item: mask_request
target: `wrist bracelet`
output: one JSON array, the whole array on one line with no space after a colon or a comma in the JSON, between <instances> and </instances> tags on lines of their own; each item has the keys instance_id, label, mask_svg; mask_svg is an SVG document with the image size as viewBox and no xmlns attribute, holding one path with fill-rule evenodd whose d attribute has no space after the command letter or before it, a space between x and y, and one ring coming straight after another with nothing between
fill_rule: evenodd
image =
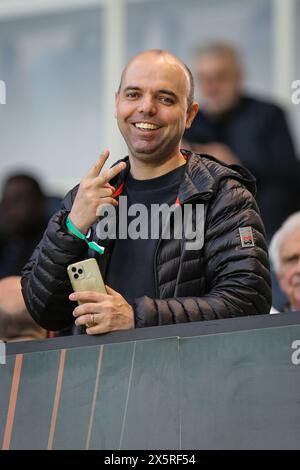
<instances>
[{"instance_id":1,"label":"wrist bracelet","mask_svg":"<svg viewBox=\"0 0 300 470\"><path fill-rule=\"evenodd\" d=\"M103 254L104 252L104 248L93 241L88 241L87 237L78 230L73 224L69 216L68 216L66 220L66 225L69 231L78 238L83 240L88 244L89 248L99 253L99 254Z\"/></svg>"}]
</instances>

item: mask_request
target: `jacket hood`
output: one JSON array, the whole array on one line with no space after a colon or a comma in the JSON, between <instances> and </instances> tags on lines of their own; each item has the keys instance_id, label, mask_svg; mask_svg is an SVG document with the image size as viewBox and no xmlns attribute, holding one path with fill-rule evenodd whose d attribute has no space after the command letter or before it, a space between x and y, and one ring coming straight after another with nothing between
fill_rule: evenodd
<instances>
[{"instance_id":1,"label":"jacket hood","mask_svg":"<svg viewBox=\"0 0 300 470\"><path fill-rule=\"evenodd\" d=\"M193 153L183 149L182 152L187 158L187 166L183 181L180 186L179 196L181 201L192 198L194 196L200 197L205 201L209 200L216 192L221 180L226 179L234 179L240 182L255 196L256 194L256 182L255 178L249 170L239 164L228 165L210 155Z\"/></svg>"}]
</instances>

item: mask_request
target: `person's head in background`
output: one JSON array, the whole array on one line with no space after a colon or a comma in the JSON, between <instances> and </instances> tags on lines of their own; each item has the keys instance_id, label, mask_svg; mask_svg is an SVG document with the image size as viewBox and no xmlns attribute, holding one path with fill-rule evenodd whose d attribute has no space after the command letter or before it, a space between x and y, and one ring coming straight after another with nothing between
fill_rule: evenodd
<instances>
[{"instance_id":1,"label":"person's head in background","mask_svg":"<svg viewBox=\"0 0 300 470\"><path fill-rule=\"evenodd\" d=\"M23 173L17 173L8 177L4 183L3 187L1 205L2 230L9 236L19 236L26 237L39 230L46 217L46 198L37 180L30 175Z\"/></svg>"},{"instance_id":2,"label":"person's head in background","mask_svg":"<svg viewBox=\"0 0 300 470\"><path fill-rule=\"evenodd\" d=\"M271 241L269 250L270 254L270 258L281 288L288 298L291 310L300 310L300 211L293 214L289 217L286 220L274 235Z\"/></svg>"},{"instance_id":3,"label":"person's head in background","mask_svg":"<svg viewBox=\"0 0 300 470\"><path fill-rule=\"evenodd\" d=\"M28 312L25 305L21 291L20 278L19 276L11 276L0 280L0 340L9 342L18 341L23 341L37 339L45 339L47 336L47 332L36 324Z\"/></svg>"},{"instance_id":4,"label":"person's head in background","mask_svg":"<svg viewBox=\"0 0 300 470\"><path fill-rule=\"evenodd\" d=\"M229 111L235 106L239 99L242 85L243 73L240 57L236 49L228 44L220 42L212 42L202 46L197 49L195 55L195 75L199 85L200 93L200 109L209 114L217 116L221 115Z\"/></svg>"}]
</instances>

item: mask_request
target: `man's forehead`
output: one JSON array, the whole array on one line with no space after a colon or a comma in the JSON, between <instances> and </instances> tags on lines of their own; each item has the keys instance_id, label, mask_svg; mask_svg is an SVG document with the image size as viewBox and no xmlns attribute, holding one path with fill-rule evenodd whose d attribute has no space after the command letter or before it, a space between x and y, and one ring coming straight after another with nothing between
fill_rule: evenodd
<instances>
[{"instance_id":1,"label":"man's forehead","mask_svg":"<svg viewBox=\"0 0 300 470\"><path fill-rule=\"evenodd\" d=\"M125 88L129 86L138 86L138 83L147 80L170 83L173 87L182 86L188 86L188 78L186 72L179 62L167 56L157 56L150 54L146 54L137 57L128 64L123 74L121 88Z\"/></svg>"}]
</instances>

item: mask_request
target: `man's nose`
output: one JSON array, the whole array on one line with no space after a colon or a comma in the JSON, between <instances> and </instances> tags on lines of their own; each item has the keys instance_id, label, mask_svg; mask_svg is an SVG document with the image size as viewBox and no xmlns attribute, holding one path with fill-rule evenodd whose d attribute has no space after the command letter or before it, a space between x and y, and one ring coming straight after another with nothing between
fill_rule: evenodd
<instances>
[{"instance_id":1,"label":"man's nose","mask_svg":"<svg viewBox=\"0 0 300 470\"><path fill-rule=\"evenodd\" d=\"M153 97L150 95L144 95L139 102L138 111L141 113L149 115L154 115L156 112L156 106L154 97Z\"/></svg>"}]
</instances>

